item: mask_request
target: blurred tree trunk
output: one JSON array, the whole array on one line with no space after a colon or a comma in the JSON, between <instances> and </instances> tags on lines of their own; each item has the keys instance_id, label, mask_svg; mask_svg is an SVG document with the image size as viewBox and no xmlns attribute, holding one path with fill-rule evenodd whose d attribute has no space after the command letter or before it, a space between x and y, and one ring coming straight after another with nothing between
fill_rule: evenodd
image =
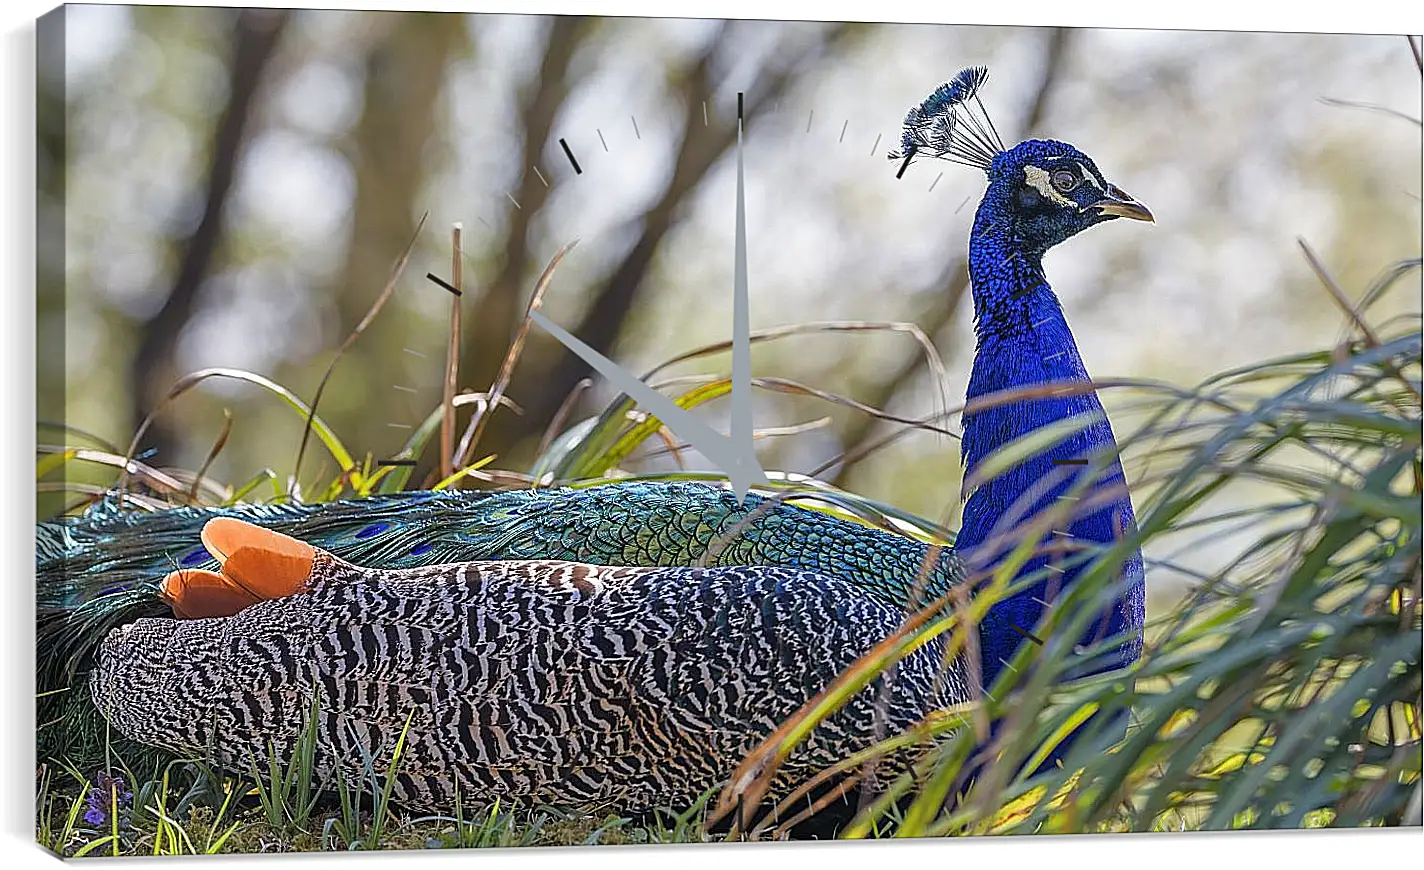
<instances>
[{"instance_id":1,"label":"blurred tree trunk","mask_svg":"<svg viewBox=\"0 0 1424 870\"><path fill-rule=\"evenodd\" d=\"M386 20L384 32L375 37L364 57L363 110L342 149L352 168L355 182L350 232L333 295L342 319L336 340L341 342L369 310L415 231L423 185L432 172L429 145L437 136L444 109L441 97L450 61L469 47L465 17L438 13L379 13ZM338 398L373 410L353 415L342 436L359 445L384 445L392 440L387 421L405 419L398 411L379 413L372 404L391 401L389 368L399 356L399 346L386 341L388 325L380 317L341 366L341 379L362 383L355 398L329 391L323 405L329 407ZM306 472L316 472L318 463L305 466Z\"/></svg>"},{"instance_id":2,"label":"blurred tree trunk","mask_svg":"<svg viewBox=\"0 0 1424 870\"><path fill-rule=\"evenodd\" d=\"M914 320L936 344L940 345L946 332L957 325L956 315L969 287L966 255L960 255L951 259L928 287L914 292L914 298L929 299L928 305ZM1043 60L1037 85L1030 101L1023 111L1018 129L1024 135L1031 134L1040 122L1048 106L1072 33L1070 29L1056 28L1049 32L1043 51ZM908 353L867 391L856 398L872 407L888 409L898 394L923 368L923 356L917 350ZM852 419L842 434L845 453L854 454L879 432L878 420L860 414ZM835 470L833 484L855 488L846 482L864 456L852 456Z\"/></svg>"},{"instance_id":3,"label":"blurred tree trunk","mask_svg":"<svg viewBox=\"0 0 1424 870\"><path fill-rule=\"evenodd\" d=\"M182 242L179 267L173 285L159 311L138 328L138 346L130 368L130 391L135 429L141 425L177 377L174 367L174 353L179 336L193 315L196 299L222 240L225 226L224 213L242 147L248 137L248 122L275 47L287 23L289 14L284 10L245 9L235 15L233 49L229 66L228 102L218 118L210 145L202 215L192 234ZM177 461L178 439L169 422L160 417L151 426L141 447L155 449L160 463Z\"/></svg>"},{"instance_id":4,"label":"blurred tree trunk","mask_svg":"<svg viewBox=\"0 0 1424 870\"><path fill-rule=\"evenodd\" d=\"M625 256L613 267L594 295L574 333L593 348L606 356L619 338L635 306L660 244L674 224L675 216L701 184L709 171L737 140L735 119L715 119L709 130L704 127L702 102L720 86L712 77L720 56L737 44L733 25L724 24L701 51L670 76L673 98L684 106L679 147L672 174L654 203L636 219L642 233ZM568 394L592 371L581 359L538 332L532 333L510 391L525 408L524 416L502 413L493 418L486 434L487 446L480 453L497 452L503 455L539 439ZM851 41L871 32L868 25L838 24L788 57L777 57L779 67L752 78L744 106L745 124L752 125L758 112L774 105L831 57L846 49Z\"/></svg>"},{"instance_id":5,"label":"blurred tree trunk","mask_svg":"<svg viewBox=\"0 0 1424 870\"><path fill-rule=\"evenodd\" d=\"M519 180L513 195L519 207L511 204L504 242L495 277L488 285L463 331L461 381L481 391L493 382L522 316L529 286L530 225L549 197L550 188L531 171L538 162L559 111L575 84L569 73L572 56L594 28L595 19L562 15L552 16L539 69L524 83L519 96L518 122L523 142Z\"/></svg>"}]
</instances>

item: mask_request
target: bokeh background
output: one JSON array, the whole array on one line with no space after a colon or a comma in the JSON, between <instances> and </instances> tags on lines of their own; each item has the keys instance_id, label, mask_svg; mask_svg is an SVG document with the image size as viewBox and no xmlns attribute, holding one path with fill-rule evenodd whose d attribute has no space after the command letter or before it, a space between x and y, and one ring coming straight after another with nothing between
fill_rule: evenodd
<instances>
[{"instance_id":1,"label":"bokeh background","mask_svg":"<svg viewBox=\"0 0 1424 870\"><path fill-rule=\"evenodd\" d=\"M41 116L65 119L40 130L40 220L63 219L62 243L39 234L40 421L62 421L125 449L136 428L181 374L218 365L266 375L309 400L336 349L376 300L423 215L426 219L392 300L340 362L318 410L354 451L389 456L440 399L450 297L423 276L451 276L451 224L464 225L462 389L484 390L495 376L539 274L561 244L580 241L555 274L544 312L635 372L730 334L736 92L747 94L746 161L753 329L822 319L914 322L931 337L947 368L940 382L905 333L822 333L756 347L754 374L787 378L910 418L961 402L973 348L963 255L982 175L954 164L918 163L900 180L888 158L905 111L964 65L990 66L985 103L1006 142L1036 135L1072 141L1158 216L1156 226L1111 224L1055 249L1046 263L1092 373L1192 384L1209 372L1334 342L1343 321L1296 245L1303 237L1354 296L1388 265L1420 253L1420 75L1405 37L399 13L68 6L62 71L41 71ZM150 465L198 468L232 415L231 431L209 474L235 485L268 467L281 479L292 472L303 421L266 391L214 379L164 409L143 441ZM933 518L953 518L961 471L955 441L919 432L823 475L839 485ZM508 392L523 412L497 414L478 449L501 467L525 472L555 414L589 371L550 337L533 332ZM766 468L805 473L895 427L854 410L807 398L759 395L756 425L796 430L760 442ZM598 412L614 394L598 380L578 396L569 424ZM1418 272L1376 315L1418 306ZM726 354L679 366L667 374L726 374ZM631 462L637 470L675 467L667 454ZM42 492L42 516L74 500ZM304 477L323 471L319 450L304 459ZM82 438L42 428L43 445ZM584 173L575 175L558 140L572 147Z\"/></svg>"}]
</instances>

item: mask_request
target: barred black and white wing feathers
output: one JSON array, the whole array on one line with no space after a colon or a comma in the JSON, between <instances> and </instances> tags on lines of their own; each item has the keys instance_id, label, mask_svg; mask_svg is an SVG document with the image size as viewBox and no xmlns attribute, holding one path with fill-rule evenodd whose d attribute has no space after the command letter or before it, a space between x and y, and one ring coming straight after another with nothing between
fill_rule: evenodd
<instances>
[{"instance_id":1,"label":"barred black and white wing feathers","mask_svg":"<svg viewBox=\"0 0 1424 870\"><path fill-rule=\"evenodd\" d=\"M381 771L410 721L394 793L407 804L448 812L458 790L464 802L612 803L628 811L686 806L727 778L744 755L863 653L899 627L904 612L836 578L783 567L631 568L548 561L475 562L396 571L358 568L318 550L307 590L253 605L230 617L187 620L143 619L114 631L105 640L90 681L97 705L119 731L145 743L208 757L239 770L266 766L268 748L285 761L294 753L307 709L318 709L317 777L330 785L339 766L348 782L363 776L368 758ZM937 683L944 651L933 643L896 667L879 713L877 683L828 720L783 769L772 797L874 740L877 722L893 734L939 706L968 697L967 683L958 663Z\"/></svg>"}]
</instances>

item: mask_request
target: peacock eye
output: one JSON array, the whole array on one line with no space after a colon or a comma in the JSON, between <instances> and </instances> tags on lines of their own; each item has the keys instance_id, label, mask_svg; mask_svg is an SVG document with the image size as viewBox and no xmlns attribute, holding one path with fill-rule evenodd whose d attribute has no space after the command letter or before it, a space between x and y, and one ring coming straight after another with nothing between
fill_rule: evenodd
<instances>
[{"instance_id":1,"label":"peacock eye","mask_svg":"<svg viewBox=\"0 0 1424 870\"><path fill-rule=\"evenodd\" d=\"M1051 174L1051 182L1056 189L1061 192L1066 193L1071 191L1079 185L1080 181L1079 177L1073 172L1068 170L1058 170Z\"/></svg>"}]
</instances>

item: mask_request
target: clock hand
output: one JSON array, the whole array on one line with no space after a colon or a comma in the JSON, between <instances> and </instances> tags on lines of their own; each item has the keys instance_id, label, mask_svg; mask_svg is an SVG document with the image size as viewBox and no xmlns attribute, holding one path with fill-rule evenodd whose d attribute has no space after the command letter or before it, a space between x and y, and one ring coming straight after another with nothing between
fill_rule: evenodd
<instances>
[{"instance_id":1,"label":"clock hand","mask_svg":"<svg viewBox=\"0 0 1424 870\"><path fill-rule=\"evenodd\" d=\"M760 465L750 442L740 444L734 439L718 433L693 414L601 354L538 312L530 312L531 319L582 359L620 390L632 398L707 457L727 476L739 501L743 501L752 483L770 484Z\"/></svg>"},{"instance_id":2,"label":"clock hand","mask_svg":"<svg viewBox=\"0 0 1424 870\"><path fill-rule=\"evenodd\" d=\"M738 92L738 105L736 152L736 177L733 319L729 436L739 456L751 457L751 466L762 482L766 482L765 474L757 463L753 441L752 404L750 393L750 341L743 155L743 94ZM740 500L744 494L733 481L734 490Z\"/></svg>"},{"instance_id":3,"label":"clock hand","mask_svg":"<svg viewBox=\"0 0 1424 870\"><path fill-rule=\"evenodd\" d=\"M769 485L769 481L757 458L754 445L750 391L750 339L746 241L742 120L743 95L738 93L737 170L734 263L733 329L729 436L720 435L694 415L596 351L536 311L529 312L532 321L548 332L607 379L707 457L726 475L739 502L743 501L753 483Z\"/></svg>"}]
</instances>

